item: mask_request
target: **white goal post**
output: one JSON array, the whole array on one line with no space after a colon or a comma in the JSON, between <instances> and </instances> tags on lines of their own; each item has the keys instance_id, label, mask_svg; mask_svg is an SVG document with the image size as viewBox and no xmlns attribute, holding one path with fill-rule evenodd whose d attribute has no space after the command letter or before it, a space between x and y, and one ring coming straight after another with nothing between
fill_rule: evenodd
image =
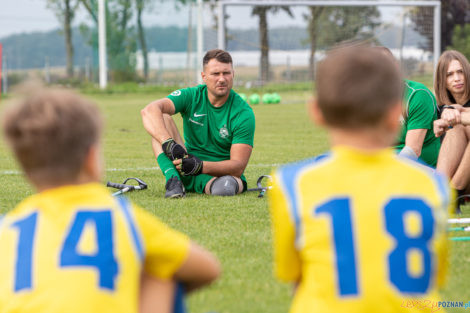
<instances>
[{"instance_id":1,"label":"white goal post","mask_svg":"<svg viewBox=\"0 0 470 313\"><path fill-rule=\"evenodd\" d=\"M218 24L217 35L218 47L221 49L225 49L225 25L224 21L225 15L225 10L226 6L269 6L273 5L296 6L406 6L414 6L433 7L433 65L435 69L440 55L441 35L441 2L436 0L379 0L250 0L218 0Z\"/></svg>"}]
</instances>

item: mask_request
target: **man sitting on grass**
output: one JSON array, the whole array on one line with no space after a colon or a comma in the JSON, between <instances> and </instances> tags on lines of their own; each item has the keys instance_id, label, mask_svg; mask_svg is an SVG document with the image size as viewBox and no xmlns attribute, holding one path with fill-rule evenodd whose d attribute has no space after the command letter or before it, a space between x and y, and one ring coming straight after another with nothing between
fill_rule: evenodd
<instances>
[{"instance_id":1,"label":"man sitting on grass","mask_svg":"<svg viewBox=\"0 0 470 313\"><path fill-rule=\"evenodd\" d=\"M274 184L270 194L270 202L273 230L275 272L279 279L295 284L296 288L290 313L311 312L431 312L431 308L416 307L403 310L404 300L439 301L438 290L443 285L446 263L446 213L450 203L449 195L450 191L446 178L427 167L397 155L390 147L400 129L399 118L402 111L402 80L398 69L391 59L376 49L349 47L330 52L317 68L317 99L309 106L315 121L329 130L332 152L324 156L284 166L273 174Z\"/></svg>"},{"instance_id":2,"label":"man sitting on grass","mask_svg":"<svg viewBox=\"0 0 470 313\"><path fill-rule=\"evenodd\" d=\"M137 312L139 308L139 297L141 278L143 272L142 312L171 312L173 304L173 281L181 281L188 291L208 284L218 276L220 269L217 261L210 253L193 243L184 235L167 227L154 216L137 207L122 197L114 198L99 182L102 176L102 159L100 141L102 122L96 106L71 92L44 90L34 93L7 109L3 119L3 132L26 176L39 193L27 198L0 221L0 312L102 312ZM145 289L159 291L152 295L146 294ZM158 303L158 307L149 308L148 303Z\"/></svg>"},{"instance_id":3,"label":"man sitting on grass","mask_svg":"<svg viewBox=\"0 0 470 313\"><path fill-rule=\"evenodd\" d=\"M176 90L167 97L151 102L141 111L144 127L152 138L152 148L158 163L166 179L166 189L165 198L176 198L183 197L186 191L216 195L229 196L238 194L246 190L247 184L243 173L248 163L252 151L255 126L255 118L252 110L246 102L236 93L232 89L234 74L231 55L226 51L215 49L207 52L203 59L203 67L202 78L205 84L194 87ZM171 116L179 112L183 118L184 132L184 143Z\"/></svg>"}]
</instances>

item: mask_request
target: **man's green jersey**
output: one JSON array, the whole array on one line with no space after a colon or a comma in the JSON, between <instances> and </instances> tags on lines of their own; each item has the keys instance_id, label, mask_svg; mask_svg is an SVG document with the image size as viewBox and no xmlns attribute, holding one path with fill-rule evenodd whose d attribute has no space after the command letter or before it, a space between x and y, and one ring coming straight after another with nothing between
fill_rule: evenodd
<instances>
[{"instance_id":1,"label":"man's green jersey","mask_svg":"<svg viewBox=\"0 0 470 313\"><path fill-rule=\"evenodd\" d=\"M253 146L255 127L255 117L252 109L237 93L231 90L227 101L221 107L216 107L211 104L208 98L206 85L197 85L199 86L177 90L171 93L168 97L174 103L175 109L175 113L180 113L183 119L185 146L188 152L198 157L204 161L221 161L230 159L230 149L233 144L246 144Z\"/></svg>"},{"instance_id":2,"label":"man's green jersey","mask_svg":"<svg viewBox=\"0 0 470 313\"><path fill-rule=\"evenodd\" d=\"M403 103L404 105L402 127L398 142L395 148L399 151L404 148L406 136L407 132L414 129L427 129L422 149L419 159L432 167L436 167L440 146L440 142L439 138L435 137L433 131L433 121L437 119L438 109L437 103L435 97L427 87L420 83L408 80L404 80L405 86Z\"/></svg>"}]
</instances>

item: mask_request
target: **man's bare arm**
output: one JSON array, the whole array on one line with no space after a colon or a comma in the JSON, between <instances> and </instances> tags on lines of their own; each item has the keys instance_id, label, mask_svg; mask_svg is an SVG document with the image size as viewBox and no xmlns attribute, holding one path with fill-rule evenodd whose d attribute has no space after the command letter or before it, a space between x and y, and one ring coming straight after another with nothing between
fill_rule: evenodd
<instances>
[{"instance_id":1,"label":"man's bare arm","mask_svg":"<svg viewBox=\"0 0 470 313\"><path fill-rule=\"evenodd\" d=\"M215 162L204 161L203 166L203 173L214 176L232 175L233 176L240 177L243 173L249 161L250 156L252 151L252 146L245 144L235 144L231 146L230 155L230 160Z\"/></svg>"},{"instance_id":2,"label":"man's bare arm","mask_svg":"<svg viewBox=\"0 0 470 313\"><path fill-rule=\"evenodd\" d=\"M174 103L170 99L166 98L161 99L157 100L150 103L143 109L141 110L141 114L144 127L149 134L156 140L160 143L162 143L171 137L165 126L163 118L163 114L173 115L175 111Z\"/></svg>"},{"instance_id":3,"label":"man's bare arm","mask_svg":"<svg viewBox=\"0 0 470 313\"><path fill-rule=\"evenodd\" d=\"M418 158L421 154L422 149L427 130L428 129L412 129L407 132L405 140L405 146L410 147L416 155Z\"/></svg>"}]
</instances>

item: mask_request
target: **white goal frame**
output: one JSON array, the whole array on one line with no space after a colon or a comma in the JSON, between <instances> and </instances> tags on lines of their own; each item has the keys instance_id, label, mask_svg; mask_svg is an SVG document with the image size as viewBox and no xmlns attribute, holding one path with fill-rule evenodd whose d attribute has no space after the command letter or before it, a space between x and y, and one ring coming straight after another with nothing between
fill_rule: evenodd
<instances>
[{"instance_id":1,"label":"white goal frame","mask_svg":"<svg viewBox=\"0 0 470 313\"><path fill-rule=\"evenodd\" d=\"M250 5L263 6L275 5L296 6L414 6L433 7L433 44L433 65L435 69L440 55L441 35L441 2L436 0L289 0L218 0L218 27L217 31L218 45L219 49L225 49L225 25L224 21L225 15L225 10L226 6L246 6Z\"/></svg>"}]
</instances>

